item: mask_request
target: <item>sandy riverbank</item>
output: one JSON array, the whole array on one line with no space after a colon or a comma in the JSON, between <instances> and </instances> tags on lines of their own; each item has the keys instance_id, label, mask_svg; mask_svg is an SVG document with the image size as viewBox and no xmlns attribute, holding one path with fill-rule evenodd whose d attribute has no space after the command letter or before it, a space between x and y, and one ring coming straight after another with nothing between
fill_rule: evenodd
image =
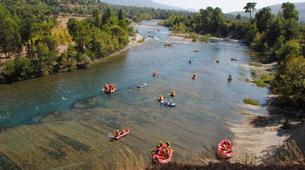
<instances>
[{"instance_id":1,"label":"sandy riverbank","mask_svg":"<svg viewBox=\"0 0 305 170\"><path fill-rule=\"evenodd\" d=\"M235 137L233 141L235 148L235 155L231 162L235 162L245 164L267 164L271 163L279 165L287 164L287 162L295 164L304 164L305 138L299 138L297 134L305 134L305 125L299 125L297 128L282 130L283 123L286 119L283 114L287 111L277 107L268 105L264 106L270 112L266 115L258 114L262 106L255 106L244 104L241 108L240 113L245 117L240 124L232 124L230 128ZM260 76L270 74L275 70L277 63L264 64L257 62L252 62L249 64L241 64L241 67L250 68L256 75ZM278 95L271 94L265 97L267 97L269 101L274 99ZM273 113L275 108L277 114L271 114ZM295 160L299 162L292 162ZM283 152L285 153L283 157Z\"/></svg>"},{"instance_id":2,"label":"sandy riverbank","mask_svg":"<svg viewBox=\"0 0 305 170\"><path fill-rule=\"evenodd\" d=\"M248 68L255 72L256 74L260 75L269 74L273 71L274 71L277 64L277 62L275 62L268 64L264 64L257 62L252 62L249 64L240 64L241 67Z\"/></svg>"},{"instance_id":3,"label":"sandy riverbank","mask_svg":"<svg viewBox=\"0 0 305 170\"><path fill-rule=\"evenodd\" d=\"M199 39L203 38L211 42L226 41L236 43L244 43L244 41L242 40L233 39L229 38L222 38L213 36L205 35L193 34L196 35L198 38ZM192 34L186 33L171 33L172 38L173 37L178 37L186 39L184 40L192 41L192 38L189 37L192 37Z\"/></svg>"},{"instance_id":4,"label":"sandy riverbank","mask_svg":"<svg viewBox=\"0 0 305 170\"><path fill-rule=\"evenodd\" d=\"M275 123L269 126L258 126L254 123L260 123L262 124L267 123L271 123L267 121L275 121L279 119L275 118L271 118L271 116L257 116L251 113L244 112L245 120L239 124L235 124L231 125L230 130L234 133L235 137L233 141L235 148L235 155L231 162L236 162L246 164L260 164L266 159L265 154L271 151L268 149L279 147L284 144L284 141L288 139L289 136L283 135L285 136L279 136L278 133L280 130L281 125Z\"/></svg>"}]
</instances>

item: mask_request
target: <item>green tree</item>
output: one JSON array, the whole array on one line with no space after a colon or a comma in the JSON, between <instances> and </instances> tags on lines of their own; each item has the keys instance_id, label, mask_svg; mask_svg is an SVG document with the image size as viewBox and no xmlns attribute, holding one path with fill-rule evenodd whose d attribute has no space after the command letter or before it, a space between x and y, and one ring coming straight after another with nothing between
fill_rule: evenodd
<instances>
[{"instance_id":1,"label":"green tree","mask_svg":"<svg viewBox=\"0 0 305 170\"><path fill-rule=\"evenodd\" d=\"M94 10L93 13L93 18L94 22L93 20L95 26L97 27L101 27L102 25L102 23L101 14L99 10Z\"/></svg>"},{"instance_id":2,"label":"green tree","mask_svg":"<svg viewBox=\"0 0 305 170\"><path fill-rule=\"evenodd\" d=\"M283 36L284 30L284 19L281 15L279 16L278 16L274 19L273 20L271 23L270 27L266 34L266 40L269 46L274 46L274 45L278 40L278 39L282 34Z\"/></svg>"},{"instance_id":3,"label":"green tree","mask_svg":"<svg viewBox=\"0 0 305 170\"><path fill-rule=\"evenodd\" d=\"M264 8L263 8L256 13L255 18L257 27L260 32L267 31L269 26L272 21L272 16L273 18L272 12L270 7L266 7Z\"/></svg>"},{"instance_id":4,"label":"green tree","mask_svg":"<svg viewBox=\"0 0 305 170\"><path fill-rule=\"evenodd\" d=\"M109 8L108 7L103 15L102 19L103 23L104 24L108 23L110 19L110 18L112 15L111 9Z\"/></svg>"},{"instance_id":5,"label":"green tree","mask_svg":"<svg viewBox=\"0 0 305 170\"><path fill-rule=\"evenodd\" d=\"M68 50L59 56L57 60L57 64L56 69L55 67L56 72L61 72L72 71L76 69L77 69L77 59L76 55L77 55L74 49L69 48Z\"/></svg>"},{"instance_id":6,"label":"green tree","mask_svg":"<svg viewBox=\"0 0 305 170\"><path fill-rule=\"evenodd\" d=\"M305 58L302 56L291 56L287 58L287 60L282 64L282 68L281 70L276 77L275 84L276 91L280 94L282 100L286 103L292 104L295 108L305 108L304 102L305 104Z\"/></svg>"},{"instance_id":7,"label":"green tree","mask_svg":"<svg viewBox=\"0 0 305 170\"><path fill-rule=\"evenodd\" d=\"M299 30L300 26L299 28L299 22L298 24L297 20L291 19L288 19L284 20L283 34L285 37L287 42L288 41L294 39L298 39L300 34Z\"/></svg>"},{"instance_id":8,"label":"green tree","mask_svg":"<svg viewBox=\"0 0 305 170\"><path fill-rule=\"evenodd\" d=\"M20 57L19 55L16 59L7 61L4 66L2 74L8 82L17 81L19 81L31 78L33 70L32 63L30 59L25 57Z\"/></svg>"},{"instance_id":9,"label":"green tree","mask_svg":"<svg viewBox=\"0 0 305 170\"><path fill-rule=\"evenodd\" d=\"M53 73L53 69L56 64L55 61L57 56L56 47L56 42L54 38L50 36L44 36L46 37L42 37L39 41L35 41L35 43L31 44L28 45L28 49L27 56L29 58L33 61L34 71L35 74L40 76L44 75L48 75L52 73Z\"/></svg>"},{"instance_id":10,"label":"green tree","mask_svg":"<svg viewBox=\"0 0 305 170\"><path fill-rule=\"evenodd\" d=\"M295 7L296 6L292 3L286 2L288 3L283 3L281 7L282 8L282 12L283 16L286 20L293 19L298 21L299 19L299 14Z\"/></svg>"},{"instance_id":11,"label":"green tree","mask_svg":"<svg viewBox=\"0 0 305 170\"><path fill-rule=\"evenodd\" d=\"M249 2L249 4L248 2L244 8L245 12L248 13L249 13L250 17L250 21L252 21L252 11L253 13L256 9L255 8L257 3L253 2Z\"/></svg>"},{"instance_id":12,"label":"green tree","mask_svg":"<svg viewBox=\"0 0 305 170\"><path fill-rule=\"evenodd\" d=\"M78 21L74 18L70 18L68 21L67 26L69 33L73 38L74 39L76 37L78 28L77 29L78 23Z\"/></svg>"},{"instance_id":13,"label":"green tree","mask_svg":"<svg viewBox=\"0 0 305 170\"><path fill-rule=\"evenodd\" d=\"M15 75L18 80L18 81L27 79L31 78L33 70L33 68L32 63L30 59L25 57L17 57L15 60Z\"/></svg>"},{"instance_id":14,"label":"green tree","mask_svg":"<svg viewBox=\"0 0 305 170\"><path fill-rule=\"evenodd\" d=\"M16 81L16 77L15 72L16 72L15 61L13 60L9 60L4 64L1 74L1 76L2 74L6 82L9 82Z\"/></svg>"},{"instance_id":15,"label":"green tree","mask_svg":"<svg viewBox=\"0 0 305 170\"><path fill-rule=\"evenodd\" d=\"M120 9L118 13L118 18L119 20L123 20L124 19L124 15L122 9Z\"/></svg>"},{"instance_id":16,"label":"green tree","mask_svg":"<svg viewBox=\"0 0 305 170\"><path fill-rule=\"evenodd\" d=\"M224 14L223 14L221 9L217 7L213 10L212 22L213 20L212 25L212 30L216 31L214 32L219 32L222 27L223 27L224 21Z\"/></svg>"},{"instance_id":17,"label":"green tree","mask_svg":"<svg viewBox=\"0 0 305 170\"><path fill-rule=\"evenodd\" d=\"M19 51L21 47L21 43L20 28L17 22L18 20L18 18L17 17L13 17L7 9L1 5L0 6L0 49L8 58L9 53L15 52L15 53Z\"/></svg>"},{"instance_id":18,"label":"green tree","mask_svg":"<svg viewBox=\"0 0 305 170\"><path fill-rule=\"evenodd\" d=\"M248 25L247 30L248 30L245 36L245 38L249 45L251 45L251 44L254 40L256 36L257 31L257 27L256 27L255 23Z\"/></svg>"}]
</instances>

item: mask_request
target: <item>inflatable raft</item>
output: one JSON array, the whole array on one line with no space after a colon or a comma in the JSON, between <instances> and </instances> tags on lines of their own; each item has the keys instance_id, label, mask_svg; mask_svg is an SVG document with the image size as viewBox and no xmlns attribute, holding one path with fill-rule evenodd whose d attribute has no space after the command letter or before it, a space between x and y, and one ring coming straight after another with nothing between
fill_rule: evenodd
<instances>
[{"instance_id":1,"label":"inflatable raft","mask_svg":"<svg viewBox=\"0 0 305 170\"><path fill-rule=\"evenodd\" d=\"M166 106L171 107L175 107L176 106L176 102L175 104L172 100L164 100L160 101L160 103Z\"/></svg>"},{"instance_id":2,"label":"inflatable raft","mask_svg":"<svg viewBox=\"0 0 305 170\"><path fill-rule=\"evenodd\" d=\"M104 86L103 91L104 93L109 94L114 93L116 90L116 85L112 83L106 83Z\"/></svg>"},{"instance_id":3,"label":"inflatable raft","mask_svg":"<svg viewBox=\"0 0 305 170\"><path fill-rule=\"evenodd\" d=\"M116 136L117 135L113 134L112 139L117 140L118 140L126 136L130 133L130 129L128 128L124 128L126 129L123 129L119 132L120 134Z\"/></svg>"},{"instance_id":4,"label":"inflatable raft","mask_svg":"<svg viewBox=\"0 0 305 170\"><path fill-rule=\"evenodd\" d=\"M141 83L136 86L139 88L143 88L149 85L146 83Z\"/></svg>"},{"instance_id":5,"label":"inflatable raft","mask_svg":"<svg viewBox=\"0 0 305 170\"><path fill-rule=\"evenodd\" d=\"M172 148L168 148L169 150L169 151L168 155L156 154L158 153L153 154L152 157L154 162L160 164L166 164L170 162L173 156L173 150Z\"/></svg>"},{"instance_id":6,"label":"inflatable raft","mask_svg":"<svg viewBox=\"0 0 305 170\"><path fill-rule=\"evenodd\" d=\"M222 158L224 159L228 159L232 157L233 155L233 143L229 140L225 139L221 141L220 142L217 146L217 155Z\"/></svg>"}]
</instances>

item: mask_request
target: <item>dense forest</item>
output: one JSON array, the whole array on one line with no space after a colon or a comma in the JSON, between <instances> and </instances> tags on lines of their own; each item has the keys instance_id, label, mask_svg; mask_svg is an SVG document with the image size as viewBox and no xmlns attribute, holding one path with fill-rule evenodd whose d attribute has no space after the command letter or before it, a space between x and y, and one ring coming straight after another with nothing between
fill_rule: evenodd
<instances>
[{"instance_id":1,"label":"dense forest","mask_svg":"<svg viewBox=\"0 0 305 170\"><path fill-rule=\"evenodd\" d=\"M56 73L75 70L75 69L87 67L93 61L111 54L125 47L129 41L129 37L135 33L133 29L129 26L131 23L145 19L165 19L171 15L176 15L183 12L148 8L112 6L92 0L2 0L0 3L0 45L1 59L6 61L0 67L0 82L8 83ZM66 26L61 27L58 18L63 16L70 19Z\"/></svg>"},{"instance_id":2,"label":"dense forest","mask_svg":"<svg viewBox=\"0 0 305 170\"><path fill-rule=\"evenodd\" d=\"M215 8L209 7L205 9L201 9L199 13L195 13L191 15L172 15L165 21L162 24L171 28L174 32L181 33L195 33L210 36L226 37L236 39L242 39L246 41L250 48L258 52L264 62L278 62L278 66L276 74L271 82L271 87L274 92L280 94L282 101L296 108L304 108L305 96L305 46L304 42L305 34L305 26L299 23L298 11L295 9L295 5L291 3L282 3L282 11L276 15L274 15L269 7L262 8L253 17L252 14L255 9L256 3L247 3L244 9L246 13L249 13L250 19L245 19L238 15L233 19L227 19L220 8Z\"/></svg>"}]
</instances>

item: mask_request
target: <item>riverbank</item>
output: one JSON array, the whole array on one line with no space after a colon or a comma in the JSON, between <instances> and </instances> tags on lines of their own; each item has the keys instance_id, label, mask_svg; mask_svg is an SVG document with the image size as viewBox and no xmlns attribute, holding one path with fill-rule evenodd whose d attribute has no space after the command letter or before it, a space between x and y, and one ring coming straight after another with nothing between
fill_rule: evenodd
<instances>
[{"instance_id":1,"label":"riverbank","mask_svg":"<svg viewBox=\"0 0 305 170\"><path fill-rule=\"evenodd\" d=\"M202 35L194 33L177 33L173 32L172 31L171 36L176 37L181 37L186 39L187 40L195 41L208 42L214 42L225 41L235 43L245 43L245 41L244 40L240 40L228 38L214 37L216 36L206 35Z\"/></svg>"},{"instance_id":2,"label":"riverbank","mask_svg":"<svg viewBox=\"0 0 305 170\"><path fill-rule=\"evenodd\" d=\"M235 145L235 149L236 153L232 161L237 163L258 165L263 164L274 164L278 165L297 164L305 165L304 157L305 147L305 140L301 140L293 134L305 134L304 130L305 124L302 124L302 120L292 121L292 124L298 124L293 126L289 124L289 119L286 114L287 110L273 105L273 101L276 99L277 95L273 94L269 94L267 97L267 103L263 106L255 106L244 104L241 108L240 112L245 118L238 124L232 124L230 129L234 134L235 138L232 140ZM240 64L241 67L252 69L252 74L253 80L245 80L255 84L259 87L264 87L256 83L266 75L272 75L276 70L277 63L264 64L260 62L256 61L249 64ZM268 113L267 115L258 114L260 109L266 109ZM266 82L266 88L269 88L268 82ZM294 112L293 115L300 115ZM286 125L288 128L284 129Z\"/></svg>"}]
</instances>

